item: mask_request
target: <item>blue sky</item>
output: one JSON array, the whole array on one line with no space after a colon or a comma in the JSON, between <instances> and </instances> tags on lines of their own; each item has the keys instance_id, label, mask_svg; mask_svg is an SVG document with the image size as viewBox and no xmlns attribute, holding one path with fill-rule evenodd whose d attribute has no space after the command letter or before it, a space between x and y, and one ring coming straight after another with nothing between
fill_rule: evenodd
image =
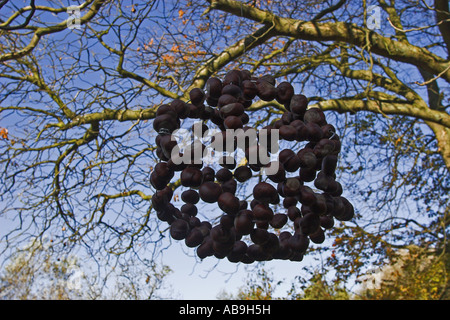
<instances>
[{"instance_id":1,"label":"blue sky","mask_svg":"<svg viewBox=\"0 0 450 320\"><path fill-rule=\"evenodd\" d=\"M215 299L220 291L225 290L229 293L236 293L239 287L245 284L249 271L243 265L238 266L227 261L222 261L216 265L217 259L209 258L200 264L197 261L192 250L175 241L171 247L162 252L163 262L167 264L173 269L173 273L166 279L173 287L173 291L185 299ZM98 63L113 71L117 59L108 61L102 61L105 56L105 49L98 44L90 47L90 55L85 52L77 52L82 44L78 31L66 31L54 36L54 39L59 39L66 44L57 49L66 52L62 64L69 69L78 54L84 62L92 60L94 65ZM289 287L295 276L301 274L301 268L307 264L319 265L321 261L311 260L307 254L303 262L271 261L266 263L266 269L273 272L276 278L280 280L284 279ZM69 100L79 94L79 89L90 88L92 84L101 83L107 74L100 72L91 71L85 73L81 72L70 80L73 89L64 93L65 98ZM151 126L150 124L139 128L131 137L128 147L138 149L147 142L152 143L154 136L147 131ZM9 128L12 135L20 136L25 117L9 116L2 114L0 118L0 126ZM132 97L128 107L132 108L148 105L153 102L152 98L138 92L128 93L128 97ZM95 101L91 107L100 110L106 105L106 107L123 106L122 97L112 97L110 93L108 101ZM131 123L115 124L107 123L104 128L111 126L117 135L131 127ZM155 28L150 23L142 29L152 33L147 37L163 35L164 27ZM119 212L123 210L127 220L133 213L133 208L123 207L118 203L111 211ZM115 193L122 187L111 183L101 191ZM385 20L385 13L382 11L382 28L380 32L385 33L392 31ZM1 223L0 233L3 234L14 226L9 223ZM73 203L80 204L89 196L89 191L78 195L79 199ZM49 77L53 77L51 69L45 70L45 64L53 62L42 60L43 72ZM95 90L91 89L80 94L87 98L97 90L102 90L101 86ZM111 172L120 179L121 164L117 166ZM117 81L106 89L118 89L124 82ZM117 38L114 33L104 38L114 44ZM84 106L75 101L70 103L70 107L82 109ZM140 74L139 66L130 61L126 67L137 68L136 72ZM160 6L154 13L154 19L157 19L164 7ZM138 164L143 165L141 175L150 164L143 160ZM147 194L151 194L152 190L149 186L137 186L143 188ZM66 139L82 131L76 130L67 133ZM59 237L63 235L56 226L53 233ZM59 16L63 19L67 18L67 14L60 14L54 21L59 23ZM39 98L39 91L30 95L30 102L33 97ZM217 211L208 211L208 216L221 214ZM121 215L111 213L111 222ZM115 145L111 144L109 152L113 155ZM344 116L331 118L337 121L342 120ZM137 187L133 180L128 186ZM400 70L401 73L412 73L408 70ZM306 92L307 95L316 93L309 88L310 92ZM73 4L75 1L66 1L65 4ZM337 87L336 94L341 94ZM65 83L66 79L62 78L61 82ZM214 271L207 271L215 267ZM56 78L62 76L56 74ZM77 205L72 205L75 209ZM44 103L41 107L45 107ZM366 183L370 183L369 179Z\"/></svg>"}]
</instances>

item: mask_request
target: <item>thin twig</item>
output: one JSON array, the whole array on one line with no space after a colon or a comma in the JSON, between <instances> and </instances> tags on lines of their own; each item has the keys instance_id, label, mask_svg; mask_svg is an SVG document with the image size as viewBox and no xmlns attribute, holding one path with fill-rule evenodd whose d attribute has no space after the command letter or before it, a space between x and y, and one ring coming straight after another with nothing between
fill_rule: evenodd
<instances>
[{"instance_id":1,"label":"thin twig","mask_svg":"<svg viewBox=\"0 0 450 320\"><path fill-rule=\"evenodd\" d=\"M416 80L415 84L422 86L426 85L438 79L439 78L445 73L450 70L450 63L449 66L440 73L437 76L422 83L420 83L417 81Z\"/></svg>"}]
</instances>

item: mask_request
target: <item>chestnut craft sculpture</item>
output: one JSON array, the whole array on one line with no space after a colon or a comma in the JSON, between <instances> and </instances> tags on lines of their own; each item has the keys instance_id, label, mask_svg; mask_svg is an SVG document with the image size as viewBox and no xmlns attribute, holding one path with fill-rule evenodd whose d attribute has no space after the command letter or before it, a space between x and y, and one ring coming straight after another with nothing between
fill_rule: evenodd
<instances>
[{"instance_id":1,"label":"chestnut craft sculpture","mask_svg":"<svg viewBox=\"0 0 450 320\"><path fill-rule=\"evenodd\" d=\"M210 256L235 262L249 263L274 259L301 261L311 242L319 244L325 241L325 230L333 228L335 220L348 221L354 217L354 209L351 203L342 196L342 186L336 179L335 171L341 146L340 139L332 125L327 123L324 112L318 108L308 108L308 100L303 94L295 94L293 86L288 81L277 84L273 76L267 75L255 78L248 71L232 70L227 73L223 80L213 77L207 80L205 90L198 88L191 90L189 103L175 98L170 104L163 104L158 109L153 124L154 130L158 133L156 154L161 161L155 166L150 175L150 183L156 191L151 201L158 218L170 225L170 236L176 240L184 240L187 247L195 248L199 258L203 259ZM238 165L235 159L228 154L219 161L221 168L216 171L203 163L201 156L206 147L200 143L191 147L191 156L179 162L183 155L172 134L180 128L181 120L186 118L202 120L201 133L208 131L208 121L220 129L220 135L215 136L222 147L243 148L248 161L242 165ZM285 149L280 151L270 145L264 145L259 134L246 136L245 143L239 147L228 133L232 130L256 130L247 126L250 119L246 112L256 97L264 101L275 100L286 107L286 111L279 120L263 128L269 136L278 129L278 140L306 142L300 150ZM266 176L267 180L255 183L252 192L253 197L250 203L236 196L237 184L248 182L254 175L270 165L272 169ZM223 214L216 226L199 219L197 205L201 200L206 204L216 204ZM173 192L171 184L175 174L179 175L180 183L186 190L181 193L181 199L184 203L179 209L171 203ZM263 156L278 152L278 160L269 161ZM256 161L249 161L249 154L259 154ZM279 204L285 212L274 211L273 206ZM194 148L201 150L195 158ZM314 186L307 186L308 181Z\"/></svg>"}]
</instances>

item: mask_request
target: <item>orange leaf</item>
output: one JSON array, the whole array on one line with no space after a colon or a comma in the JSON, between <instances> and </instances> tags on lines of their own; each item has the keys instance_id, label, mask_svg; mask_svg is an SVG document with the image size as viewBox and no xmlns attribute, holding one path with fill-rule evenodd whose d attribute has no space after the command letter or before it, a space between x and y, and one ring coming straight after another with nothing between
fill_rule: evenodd
<instances>
[{"instance_id":1,"label":"orange leaf","mask_svg":"<svg viewBox=\"0 0 450 320\"><path fill-rule=\"evenodd\" d=\"M3 139L8 140L8 130L5 128L1 128L0 133L0 137Z\"/></svg>"}]
</instances>

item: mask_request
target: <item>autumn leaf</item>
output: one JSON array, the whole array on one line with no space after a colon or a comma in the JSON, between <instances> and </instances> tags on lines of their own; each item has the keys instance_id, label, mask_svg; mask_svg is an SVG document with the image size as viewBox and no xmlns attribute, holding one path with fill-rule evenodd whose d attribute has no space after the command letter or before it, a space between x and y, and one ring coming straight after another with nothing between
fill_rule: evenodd
<instances>
[{"instance_id":1,"label":"autumn leaf","mask_svg":"<svg viewBox=\"0 0 450 320\"><path fill-rule=\"evenodd\" d=\"M0 137L3 139L8 140L8 130L5 128L1 128L0 131Z\"/></svg>"},{"instance_id":2,"label":"autumn leaf","mask_svg":"<svg viewBox=\"0 0 450 320\"><path fill-rule=\"evenodd\" d=\"M185 12L181 9L178 11L179 19L182 19L183 15L184 17Z\"/></svg>"}]
</instances>

